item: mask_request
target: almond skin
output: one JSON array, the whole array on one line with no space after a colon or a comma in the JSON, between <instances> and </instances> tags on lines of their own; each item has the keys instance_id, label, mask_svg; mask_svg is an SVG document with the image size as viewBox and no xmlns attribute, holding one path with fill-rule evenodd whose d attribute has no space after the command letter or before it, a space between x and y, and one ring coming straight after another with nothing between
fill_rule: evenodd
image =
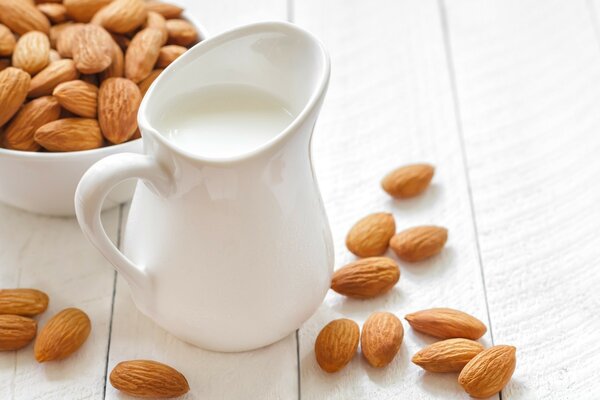
<instances>
[{"instance_id":1,"label":"almond skin","mask_svg":"<svg viewBox=\"0 0 600 400\"><path fill-rule=\"evenodd\" d=\"M16 289L4 289L0 290L0 314L12 314L31 317L43 313L47 308L49 301L47 294L41 291L35 289L20 288Z\"/></svg>"},{"instance_id":2,"label":"almond skin","mask_svg":"<svg viewBox=\"0 0 600 400\"><path fill-rule=\"evenodd\" d=\"M86 23L90 21L95 14L102 8L109 4L113 0L64 0L63 3L66 9L67 14L74 20L78 22Z\"/></svg>"},{"instance_id":3,"label":"almond skin","mask_svg":"<svg viewBox=\"0 0 600 400\"><path fill-rule=\"evenodd\" d=\"M50 63L61 60L62 58L58 52L56 50L52 49L49 52L49 63Z\"/></svg>"},{"instance_id":4,"label":"almond skin","mask_svg":"<svg viewBox=\"0 0 600 400\"><path fill-rule=\"evenodd\" d=\"M165 68L178 58L180 56L188 50L185 47L176 45L166 45L168 46L163 46L160 50L158 59L156 65L157 68ZM386 248L387 246L387 240L386 242Z\"/></svg>"},{"instance_id":5,"label":"almond skin","mask_svg":"<svg viewBox=\"0 0 600 400\"><path fill-rule=\"evenodd\" d=\"M47 95L51 95L55 87L60 83L77 79L79 74L73 61L69 59L61 59L50 64L31 79L28 95L30 97L38 97Z\"/></svg>"},{"instance_id":6,"label":"almond skin","mask_svg":"<svg viewBox=\"0 0 600 400\"><path fill-rule=\"evenodd\" d=\"M138 86L140 90L142 97L143 97L151 85L158 76L162 73L163 69L154 69L148 76L138 83Z\"/></svg>"},{"instance_id":7,"label":"almond skin","mask_svg":"<svg viewBox=\"0 0 600 400\"><path fill-rule=\"evenodd\" d=\"M383 294L389 291L398 281L400 277L400 271L397 265L392 259L385 257L370 257L353 262L335 271L332 277L331 288L338 293L353 298L363 299L375 297Z\"/></svg>"},{"instance_id":8,"label":"almond skin","mask_svg":"<svg viewBox=\"0 0 600 400\"><path fill-rule=\"evenodd\" d=\"M440 339L463 338L474 340L478 339L486 333L487 329L485 325L478 319L464 312L448 308L431 308L433 309L424 310L406 315L405 318L414 330Z\"/></svg>"},{"instance_id":9,"label":"almond skin","mask_svg":"<svg viewBox=\"0 0 600 400\"><path fill-rule=\"evenodd\" d=\"M182 46L187 47L191 46L198 42L198 34L195 28L192 24L185 20L181 19L170 19L166 21L166 26L168 34L168 43Z\"/></svg>"},{"instance_id":10,"label":"almond skin","mask_svg":"<svg viewBox=\"0 0 600 400\"><path fill-rule=\"evenodd\" d=\"M57 120L60 116L61 108L57 99L51 96L43 96L29 102L22 107L6 128L3 140L4 147L11 149L25 151L36 151L40 149L40 145L34 140L34 135L36 130L47 123Z\"/></svg>"},{"instance_id":11,"label":"almond skin","mask_svg":"<svg viewBox=\"0 0 600 400\"><path fill-rule=\"evenodd\" d=\"M351 252L360 257L369 257L382 255L387 250L390 239L394 236L396 228L393 215L389 213L374 213L363 218L356 222L349 232L346 238L346 246Z\"/></svg>"},{"instance_id":12,"label":"almond skin","mask_svg":"<svg viewBox=\"0 0 600 400\"><path fill-rule=\"evenodd\" d=\"M91 323L87 314L76 308L67 308L52 317L42 329L39 334L34 347L34 352L36 360L41 363L48 361L60 360L69 356L81 347L88 337L91 330Z\"/></svg>"},{"instance_id":13,"label":"almond skin","mask_svg":"<svg viewBox=\"0 0 600 400\"><path fill-rule=\"evenodd\" d=\"M37 328L37 323L33 319L17 315L0 315L0 351L9 351L21 349L26 346L32 341L36 334Z\"/></svg>"},{"instance_id":14,"label":"almond skin","mask_svg":"<svg viewBox=\"0 0 600 400\"><path fill-rule=\"evenodd\" d=\"M0 72L0 127L4 125L19 109L25 100L30 85L31 79L29 74L17 68L9 67Z\"/></svg>"},{"instance_id":15,"label":"almond skin","mask_svg":"<svg viewBox=\"0 0 600 400\"><path fill-rule=\"evenodd\" d=\"M92 23L101 25L110 32L124 34L133 31L140 26L146 21L147 11L143 1L141 0L115 0L100 10L92 19Z\"/></svg>"},{"instance_id":16,"label":"almond skin","mask_svg":"<svg viewBox=\"0 0 600 400\"><path fill-rule=\"evenodd\" d=\"M35 7L33 2L31 2L20 0L0 0L0 21L14 32L21 35L34 30L49 33L50 23L47 17Z\"/></svg>"},{"instance_id":17,"label":"almond skin","mask_svg":"<svg viewBox=\"0 0 600 400\"><path fill-rule=\"evenodd\" d=\"M103 145L103 138L97 120L93 119L75 118L64 118L46 124L39 128L34 135L34 138L41 146L50 151L60 152L88 150L98 148Z\"/></svg>"},{"instance_id":18,"label":"almond skin","mask_svg":"<svg viewBox=\"0 0 600 400\"><path fill-rule=\"evenodd\" d=\"M20 37L16 44L12 57L12 62L14 67L20 68L32 75L34 75L45 67L49 63L50 42L48 36L44 33L37 31L30 31Z\"/></svg>"},{"instance_id":19,"label":"almond skin","mask_svg":"<svg viewBox=\"0 0 600 400\"><path fill-rule=\"evenodd\" d=\"M115 366L111 373L109 378L112 386L122 392L132 396L146 398L169 398L181 396L189 391L189 385L184 375L173 368L169 366L155 361L147 360L133 360L121 362Z\"/></svg>"},{"instance_id":20,"label":"almond skin","mask_svg":"<svg viewBox=\"0 0 600 400\"><path fill-rule=\"evenodd\" d=\"M124 56L123 52L118 44L113 40L112 47L112 61L108 68L100 73L100 80L103 81L109 78L123 77L124 73Z\"/></svg>"},{"instance_id":21,"label":"almond skin","mask_svg":"<svg viewBox=\"0 0 600 400\"><path fill-rule=\"evenodd\" d=\"M402 343L404 331L401 321L393 314L388 312L374 312L367 320L363 326L361 338L361 344L362 354L370 365L377 368L383 367L389 364L394 358L398 352Z\"/></svg>"},{"instance_id":22,"label":"almond skin","mask_svg":"<svg viewBox=\"0 0 600 400\"><path fill-rule=\"evenodd\" d=\"M398 257L402 260L408 262L417 262L425 260L438 254L441 252L447 240L448 232L446 228L435 226L422 226L411 228L403 231L393 236L390 241L389 245Z\"/></svg>"},{"instance_id":23,"label":"almond skin","mask_svg":"<svg viewBox=\"0 0 600 400\"><path fill-rule=\"evenodd\" d=\"M61 83L53 90L53 95L63 108L79 116L87 118L95 118L97 114L97 105L98 89L95 85L79 80L74 80Z\"/></svg>"},{"instance_id":24,"label":"almond skin","mask_svg":"<svg viewBox=\"0 0 600 400\"><path fill-rule=\"evenodd\" d=\"M150 11L156 12L160 14L167 19L179 18L183 12L183 8L180 7L173 4L157 1L147 1L145 5L147 10Z\"/></svg>"},{"instance_id":25,"label":"almond skin","mask_svg":"<svg viewBox=\"0 0 600 400\"><path fill-rule=\"evenodd\" d=\"M125 76L134 82L138 83L148 76L152 71L158 59L163 39L161 31L153 28L145 28L134 36L125 54Z\"/></svg>"},{"instance_id":26,"label":"almond skin","mask_svg":"<svg viewBox=\"0 0 600 400\"><path fill-rule=\"evenodd\" d=\"M151 11L147 12L147 18L143 28L151 28L160 30L163 34L163 44L167 42L168 38L168 32L166 26L166 20L161 14Z\"/></svg>"},{"instance_id":27,"label":"almond skin","mask_svg":"<svg viewBox=\"0 0 600 400\"><path fill-rule=\"evenodd\" d=\"M53 36L55 36L55 45L56 49L60 55L64 58L72 58L73 56L78 38L78 33L83 29L85 25L80 23L74 24L70 23L54 26L51 32L51 41ZM60 27L58 32L53 31L55 27Z\"/></svg>"},{"instance_id":28,"label":"almond skin","mask_svg":"<svg viewBox=\"0 0 600 400\"><path fill-rule=\"evenodd\" d=\"M324 371L331 373L339 371L351 361L357 351L360 333L358 325L354 321L347 319L337 319L329 323L322 329L317 337L315 344L315 353L317 362Z\"/></svg>"},{"instance_id":29,"label":"almond skin","mask_svg":"<svg viewBox=\"0 0 600 400\"><path fill-rule=\"evenodd\" d=\"M15 37L8 27L0 23L0 56L3 57L10 56L15 48L16 42Z\"/></svg>"},{"instance_id":30,"label":"almond skin","mask_svg":"<svg viewBox=\"0 0 600 400\"><path fill-rule=\"evenodd\" d=\"M87 24L76 32L75 45L73 52L73 60L77 69L82 73L87 74L92 74L100 72L109 67L112 62L113 47L114 43L109 33L101 27L91 24Z\"/></svg>"},{"instance_id":31,"label":"almond skin","mask_svg":"<svg viewBox=\"0 0 600 400\"><path fill-rule=\"evenodd\" d=\"M429 185L434 174L434 166L427 164L414 164L398 168L392 171L384 177L381 183L382 188L391 196L399 199L410 198L418 195L425 191Z\"/></svg>"},{"instance_id":32,"label":"almond skin","mask_svg":"<svg viewBox=\"0 0 600 400\"><path fill-rule=\"evenodd\" d=\"M469 395L476 398L487 398L501 391L511 378L516 366L516 348L512 346L502 345L497 345L481 352L470 361L462 370L457 381Z\"/></svg>"},{"instance_id":33,"label":"almond skin","mask_svg":"<svg viewBox=\"0 0 600 400\"><path fill-rule=\"evenodd\" d=\"M413 356L412 362L427 371L432 372L460 372L468 362L478 354L484 350L484 346L476 341L459 338L454 338L434 343L422 349Z\"/></svg>"},{"instance_id":34,"label":"almond skin","mask_svg":"<svg viewBox=\"0 0 600 400\"><path fill-rule=\"evenodd\" d=\"M98 118L102 133L107 140L115 144L122 143L130 139L137 128L137 113L142 97L137 85L128 79L122 78L110 78L101 83L98 98Z\"/></svg>"},{"instance_id":35,"label":"almond skin","mask_svg":"<svg viewBox=\"0 0 600 400\"><path fill-rule=\"evenodd\" d=\"M67 20L67 15L66 8L63 4L57 3L42 3L37 5L38 10L42 12L53 24L61 23Z\"/></svg>"}]
</instances>

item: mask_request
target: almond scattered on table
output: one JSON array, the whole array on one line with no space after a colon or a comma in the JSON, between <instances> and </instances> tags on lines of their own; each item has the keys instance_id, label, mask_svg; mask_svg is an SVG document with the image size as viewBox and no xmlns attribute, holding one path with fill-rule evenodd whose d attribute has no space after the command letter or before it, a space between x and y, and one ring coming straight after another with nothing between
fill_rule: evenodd
<instances>
[{"instance_id":1,"label":"almond scattered on table","mask_svg":"<svg viewBox=\"0 0 600 400\"><path fill-rule=\"evenodd\" d=\"M351 252L360 257L365 257L380 256L387 250L390 239L394 236L396 227L394 218L391 213L380 212L368 215L356 222L349 232L346 238L346 246Z\"/></svg>"},{"instance_id":2,"label":"almond scattered on table","mask_svg":"<svg viewBox=\"0 0 600 400\"><path fill-rule=\"evenodd\" d=\"M358 325L352 320L342 318L330 322L321 330L315 342L315 354L317 362L324 371L331 373L339 371L347 365L352 359L356 353L358 346L360 334Z\"/></svg>"},{"instance_id":3,"label":"almond scattered on table","mask_svg":"<svg viewBox=\"0 0 600 400\"><path fill-rule=\"evenodd\" d=\"M378 368L388 365L394 358L398 352L402 343L404 331L401 321L393 314L388 312L375 312L369 316L362 329L361 340L361 346L362 354L371 366Z\"/></svg>"},{"instance_id":4,"label":"almond scattered on table","mask_svg":"<svg viewBox=\"0 0 600 400\"><path fill-rule=\"evenodd\" d=\"M37 329L37 325L36 321L30 318L17 315L0 315L0 351L9 351L21 349L26 346L32 341L36 334Z\"/></svg>"},{"instance_id":5,"label":"almond scattered on table","mask_svg":"<svg viewBox=\"0 0 600 400\"><path fill-rule=\"evenodd\" d=\"M370 257L353 262L335 271L332 277L331 288L338 293L350 297L362 299L372 298L383 294L387 292L399 281L400 275L400 271L395 261L386 257Z\"/></svg>"},{"instance_id":6,"label":"almond scattered on table","mask_svg":"<svg viewBox=\"0 0 600 400\"><path fill-rule=\"evenodd\" d=\"M433 166L429 164L413 164L398 168L392 171L384 177L381 183L383 189L390 195L395 198L401 199L414 197L420 194L426 190L430 183L435 171Z\"/></svg>"},{"instance_id":7,"label":"almond scattered on table","mask_svg":"<svg viewBox=\"0 0 600 400\"><path fill-rule=\"evenodd\" d=\"M66 358L79 349L85 342L91 330L91 323L86 313L76 308L67 308L58 313L51 318L41 330L36 340L34 348L34 352L36 360L41 363L49 361L60 360Z\"/></svg>"},{"instance_id":8,"label":"almond scattered on table","mask_svg":"<svg viewBox=\"0 0 600 400\"><path fill-rule=\"evenodd\" d=\"M37 289L18 288L16 289L0 289L0 314L12 314L31 317L43 313L47 309L49 301L47 294Z\"/></svg>"},{"instance_id":9,"label":"almond scattered on table","mask_svg":"<svg viewBox=\"0 0 600 400\"><path fill-rule=\"evenodd\" d=\"M483 336L487 330L486 326L478 319L464 312L448 308L433 308L405 315L405 318L414 330L440 339L461 338L476 340Z\"/></svg>"},{"instance_id":10,"label":"almond scattered on table","mask_svg":"<svg viewBox=\"0 0 600 400\"><path fill-rule=\"evenodd\" d=\"M438 254L441 252L448 238L448 232L446 228L435 226L420 226L404 230L393 236L390 241L389 245L396 255L402 260L408 262L417 262L425 260Z\"/></svg>"},{"instance_id":11,"label":"almond scattered on table","mask_svg":"<svg viewBox=\"0 0 600 400\"><path fill-rule=\"evenodd\" d=\"M112 386L118 390L131 396L147 398L170 398L184 395L190 390L189 385L184 375L173 368L169 366L159 362L148 360L132 360L121 362L115 366L110 375L109 379Z\"/></svg>"},{"instance_id":12,"label":"almond scattered on table","mask_svg":"<svg viewBox=\"0 0 600 400\"><path fill-rule=\"evenodd\" d=\"M516 366L516 348L512 346L502 345L497 345L485 350L481 352L468 362L459 375L458 382L470 396L477 398L487 398L501 391L511 378Z\"/></svg>"},{"instance_id":13,"label":"almond scattered on table","mask_svg":"<svg viewBox=\"0 0 600 400\"><path fill-rule=\"evenodd\" d=\"M412 362L427 371L432 372L460 372L467 363L478 354L484 350L484 346L478 342L472 340L460 338L454 338L441 341L432 344L422 349L412 357Z\"/></svg>"}]
</instances>

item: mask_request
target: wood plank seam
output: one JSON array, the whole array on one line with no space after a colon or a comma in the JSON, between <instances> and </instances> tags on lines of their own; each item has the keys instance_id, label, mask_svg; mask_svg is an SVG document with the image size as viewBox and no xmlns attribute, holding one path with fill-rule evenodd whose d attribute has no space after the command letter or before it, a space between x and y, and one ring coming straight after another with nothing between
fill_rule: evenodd
<instances>
[{"instance_id":1,"label":"wood plank seam","mask_svg":"<svg viewBox=\"0 0 600 400\"><path fill-rule=\"evenodd\" d=\"M586 5L588 12L590 16L591 23L599 49L600 51L600 22L598 19L598 11L593 1L594 0L586 0Z\"/></svg>"}]
</instances>

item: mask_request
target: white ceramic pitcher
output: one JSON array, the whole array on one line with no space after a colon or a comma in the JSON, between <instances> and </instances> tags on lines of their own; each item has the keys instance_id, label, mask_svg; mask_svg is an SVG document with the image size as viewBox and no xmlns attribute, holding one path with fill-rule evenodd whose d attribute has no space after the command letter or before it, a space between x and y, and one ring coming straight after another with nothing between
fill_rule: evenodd
<instances>
[{"instance_id":1,"label":"white ceramic pitcher","mask_svg":"<svg viewBox=\"0 0 600 400\"><path fill-rule=\"evenodd\" d=\"M220 351L243 351L268 345L290 334L309 318L321 303L329 286L333 263L332 239L310 158L311 135L327 88L330 68L328 56L319 41L310 34L289 23L271 22L250 25L227 32L198 44L167 68L148 91L140 107L138 118L146 154L118 154L99 161L83 176L75 196L77 217L85 235L128 281L134 301L140 310L178 338L203 348ZM176 146L154 128L153 118L175 95L216 83L246 84L258 87L285 101L293 115L293 122L282 132L255 150L237 157L223 159L199 157ZM125 229L122 254L110 241L101 224L100 214L102 203L111 188L129 178L139 178Z\"/></svg>"}]
</instances>

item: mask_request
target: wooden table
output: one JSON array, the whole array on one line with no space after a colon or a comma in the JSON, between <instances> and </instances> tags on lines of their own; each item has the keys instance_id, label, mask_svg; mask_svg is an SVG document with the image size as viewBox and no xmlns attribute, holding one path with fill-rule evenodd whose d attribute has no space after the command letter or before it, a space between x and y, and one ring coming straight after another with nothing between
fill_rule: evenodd
<instances>
[{"instance_id":1,"label":"wooden table","mask_svg":"<svg viewBox=\"0 0 600 400\"><path fill-rule=\"evenodd\" d=\"M54 399L126 399L106 383L107 372L121 359L150 358L170 363L186 375L193 390L184 399L424 399L466 399L453 374L428 374L410 363L411 354L432 341L406 327L405 341L393 364L382 370L373 369L358 355L345 370L330 376L317 367L313 351L314 338L325 322L343 315L362 323L373 310L388 310L399 315L434 306L454 307L474 314L490 327L483 343L512 344L518 348L517 370L502 399L597 399L600 394L600 238L600 0L375 0L187 0L188 7L212 34L246 22L270 19L291 20L319 36L331 53L333 70L329 93L313 139L313 155L336 244L336 268L354 259L344 247L344 235L355 220L372 211L391 210L399 228L432 223L449 227L450 239L442 255L419 265L401 264L402 278L392 293L376 300L354 302L331 292L321 308L297 333L267 348L243 354L218 354L195 348L170 336L134 309L126 284L84 239L75 220L37 216L0 205L0 287L40 287L52 297L49 311L41 317L41 325L57 310L74 305L88 312L94 324L91 337L82 349L67 361L38 365L33 358L31 346L19 352L0 354L0 398L17 400ZM393 201L379 189L379 180L390 168L416 161L428 161L438 166L434 183L425 195L409 201ZM117 243L127 209L123 207L104 213L105 224Z\"/></svg>"}]
</instances>

